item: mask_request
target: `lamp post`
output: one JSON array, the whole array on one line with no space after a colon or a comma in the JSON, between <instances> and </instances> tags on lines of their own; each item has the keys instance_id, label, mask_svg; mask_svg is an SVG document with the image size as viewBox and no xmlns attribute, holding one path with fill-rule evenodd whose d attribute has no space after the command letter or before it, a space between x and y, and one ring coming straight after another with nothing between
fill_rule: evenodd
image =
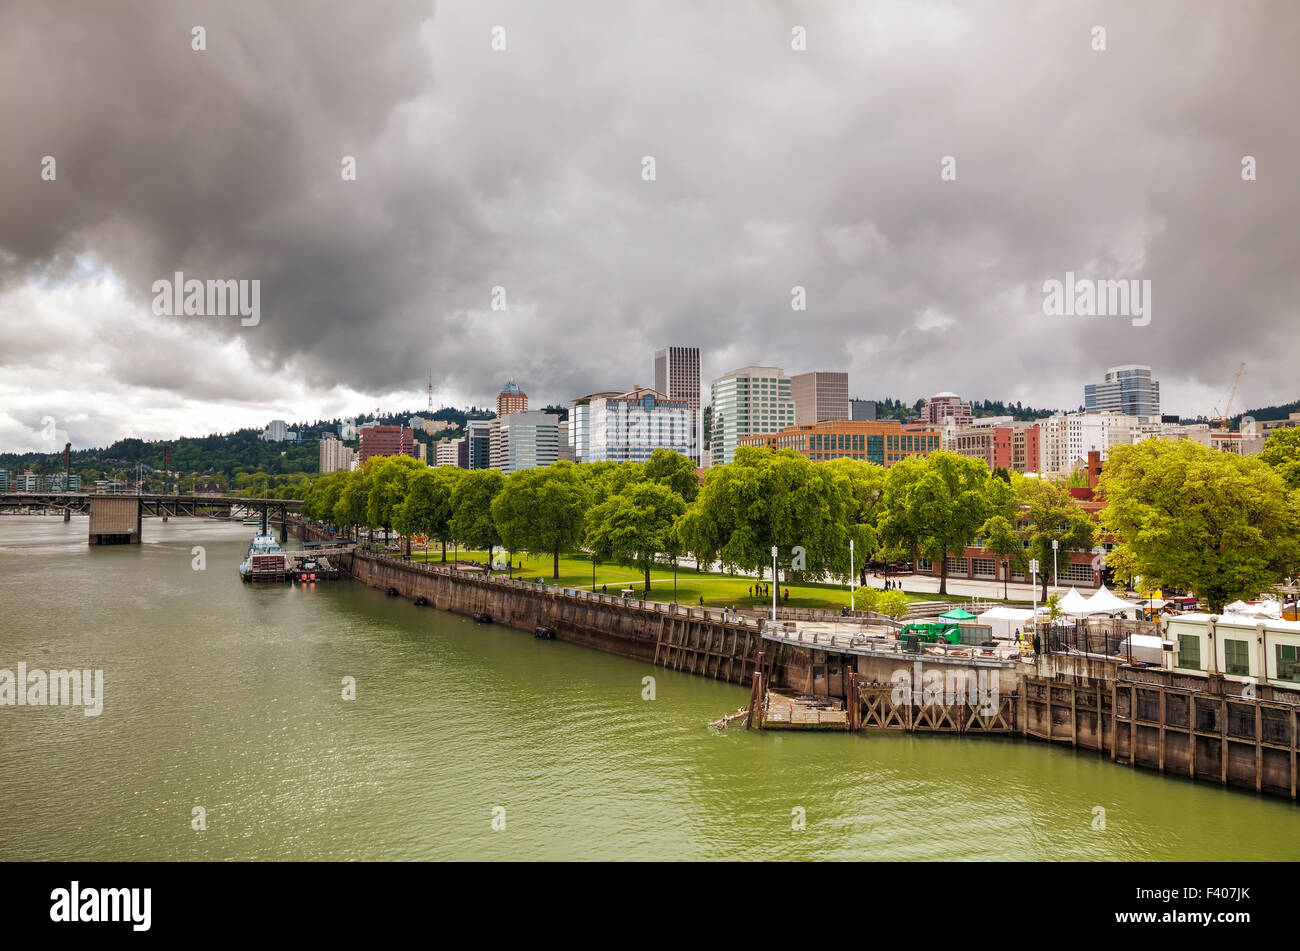
<instances>
[{"instance_id":1,"label":"lamp post","mask_svg":"<svg viewBox=\"0 0 1300 951\"><path fill-rule=\"evenodd\" d=\"M776 610L777 594L779 586L777 578L777 561L778 549L776 545L772 545L771 549L773 573L772 621L776 622Z\"/></svg>"},{"instance_id":2,"label":"lamp post","mask_svg":"<svg viewBox=\"0 0 1300 951\"><path fill-rule=\"evenodd\" d=\"M1031 559L1029 563L1029 567L1031 574L1031 581L1033 593L1033 614L1032 618L1035 632L1037 632L1037 588L1036 577L1039 566L1037 559Z\"/></svg>"},{"instance_id":3,"label":"lamp post","mask_svg":"<svg viewBox=\"0 0 1300 951\"><path fill-rule=\"evenodd\" d=\"M851 537L850 544L849 583L851 604L850 602L851 613L855 611L854 588L855 573L854 556L854 541Z\"/></svg>"},{"instance_id":4,"label":"lamp post","mask_svg":"<svg viewBox=\"0 0 1300 951\"><path fill-rule=\"evenodd\" d=\"M1052 542L1053 556L1053 591L1059 590L1059 586L1057 570L1057 553L1059 549L1059 540L1053 538Z\"/></svg>"}]
</instances>

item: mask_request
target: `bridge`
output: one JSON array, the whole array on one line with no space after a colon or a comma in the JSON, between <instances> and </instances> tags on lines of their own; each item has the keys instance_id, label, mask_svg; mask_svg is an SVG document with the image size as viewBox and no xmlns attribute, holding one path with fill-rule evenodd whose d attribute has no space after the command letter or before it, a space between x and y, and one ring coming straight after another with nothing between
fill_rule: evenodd
<instances>
[{"instance_id":1,"label":"bridge","mask_svg":"<svg viewBox=\"0 0 1300 951\"><path fill-rule=\"evenodd\" d=\"M265 531L274 512L280 523L280 542L287 541L287 513L301 509L302 500L268 499L199 494L176 495L109 493L26 493L0 492L0 514L61 514L66 522L74 515L89 515L89 544L139 544L141 540L141 524L144 517L201 517L230 519L260 516Z\"/></svg>"}]
</instances>

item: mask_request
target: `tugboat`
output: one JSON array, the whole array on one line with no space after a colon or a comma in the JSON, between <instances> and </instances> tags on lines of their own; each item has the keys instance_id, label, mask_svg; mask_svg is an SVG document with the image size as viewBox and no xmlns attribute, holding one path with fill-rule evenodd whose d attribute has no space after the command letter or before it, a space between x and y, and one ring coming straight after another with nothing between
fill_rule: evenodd
<instances>
[{"instance_id":1,"label":"tugboat","mask_svg":"<svg viewBox=\"0 0 1300 951\"><path fill-rule=\"evenodd\" d=\"M274 536L269 534L261 534L254 536L245 559L240 565L239 569L241 577L245 582L262 581L285 582L289 576L288 558Z\"/></svg>"}]
</instances>

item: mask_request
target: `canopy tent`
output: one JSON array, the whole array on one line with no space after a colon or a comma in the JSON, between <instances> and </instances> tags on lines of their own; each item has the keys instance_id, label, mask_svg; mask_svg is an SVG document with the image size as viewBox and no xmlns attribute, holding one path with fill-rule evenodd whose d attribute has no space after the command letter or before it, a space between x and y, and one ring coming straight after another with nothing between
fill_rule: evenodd
<instances>
[{"instance_id":1,"label":"canopy tent","mask_svg":"<svg viewBox=\"0 0 1300 951\"><path fill-rule=\"evenodd\" d=\"M1138 610L1140 606L1119 598L1103 585L1094 595L1086 600L1090 613L1101 613L1110 614Z\"/></svg>"},{"instance_id":2,"label":"canopy tent","mask_svg":"<svg viewBox=\"0 0 1300 951\"><path fill-rule=\"evenodd\" d=\"M1087 600L1080 595L1076 588L1072 587L1065 596L1061 597L1058 606L1062 613L1073 616L1085 616L1094 612Z\"/></svg>"},{"instance_id":3,"label":"canopy tent","mask_svg":"<svg viewBox=\"0 0 1300 951\"><path fill-rule=\"evenodd\" d=\"M974 620L977 616L960 608L956 608L938 616L941 620L958 621L963 621Z\"/></svg>"},{"instance_id":4,"label":"canopy tent","mask_svg":"<svg viewBox=\"0 0 1300 951\"><path fill-rule=\"evenodd\" d=\"M1225 606L1224 613L1242 616L1275 619L1282 618L1282 609L1278 602L1271 600L1265 600L1254 602L1244 602L1239 600Z\"/></svg>"},{"instance_id":5,"label":"canopy tent","mask_svg":"<svg viewBox=\"0 0 1300 951\"><path fill-rule=\"evenodd\" d=\"M1005 607L994 607L980 614L978 618L979 623L991 626L995 637L1011 639L1017 631L1024 633L1030 620L1034 615L1033 610Z\"/></svg>"}]
</instances>

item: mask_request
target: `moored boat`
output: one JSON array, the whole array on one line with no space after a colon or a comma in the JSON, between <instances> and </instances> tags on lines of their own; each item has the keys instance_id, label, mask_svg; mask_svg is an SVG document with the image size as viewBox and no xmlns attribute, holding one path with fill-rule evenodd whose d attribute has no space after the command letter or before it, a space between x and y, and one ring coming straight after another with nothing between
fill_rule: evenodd
<instances>
[{"instance_id":1,"label":"moored boat","mask_svg":"<svg viewBox=\"0 0 1300 951\"><path fill-rule=\"evenodd\" d=\"M248 553L239 568L241 578L245 581L271 581L282 582L287 580L289 575L288 557L273 535L259 534L252 539Z\"/></svg>"}]
</instances>

